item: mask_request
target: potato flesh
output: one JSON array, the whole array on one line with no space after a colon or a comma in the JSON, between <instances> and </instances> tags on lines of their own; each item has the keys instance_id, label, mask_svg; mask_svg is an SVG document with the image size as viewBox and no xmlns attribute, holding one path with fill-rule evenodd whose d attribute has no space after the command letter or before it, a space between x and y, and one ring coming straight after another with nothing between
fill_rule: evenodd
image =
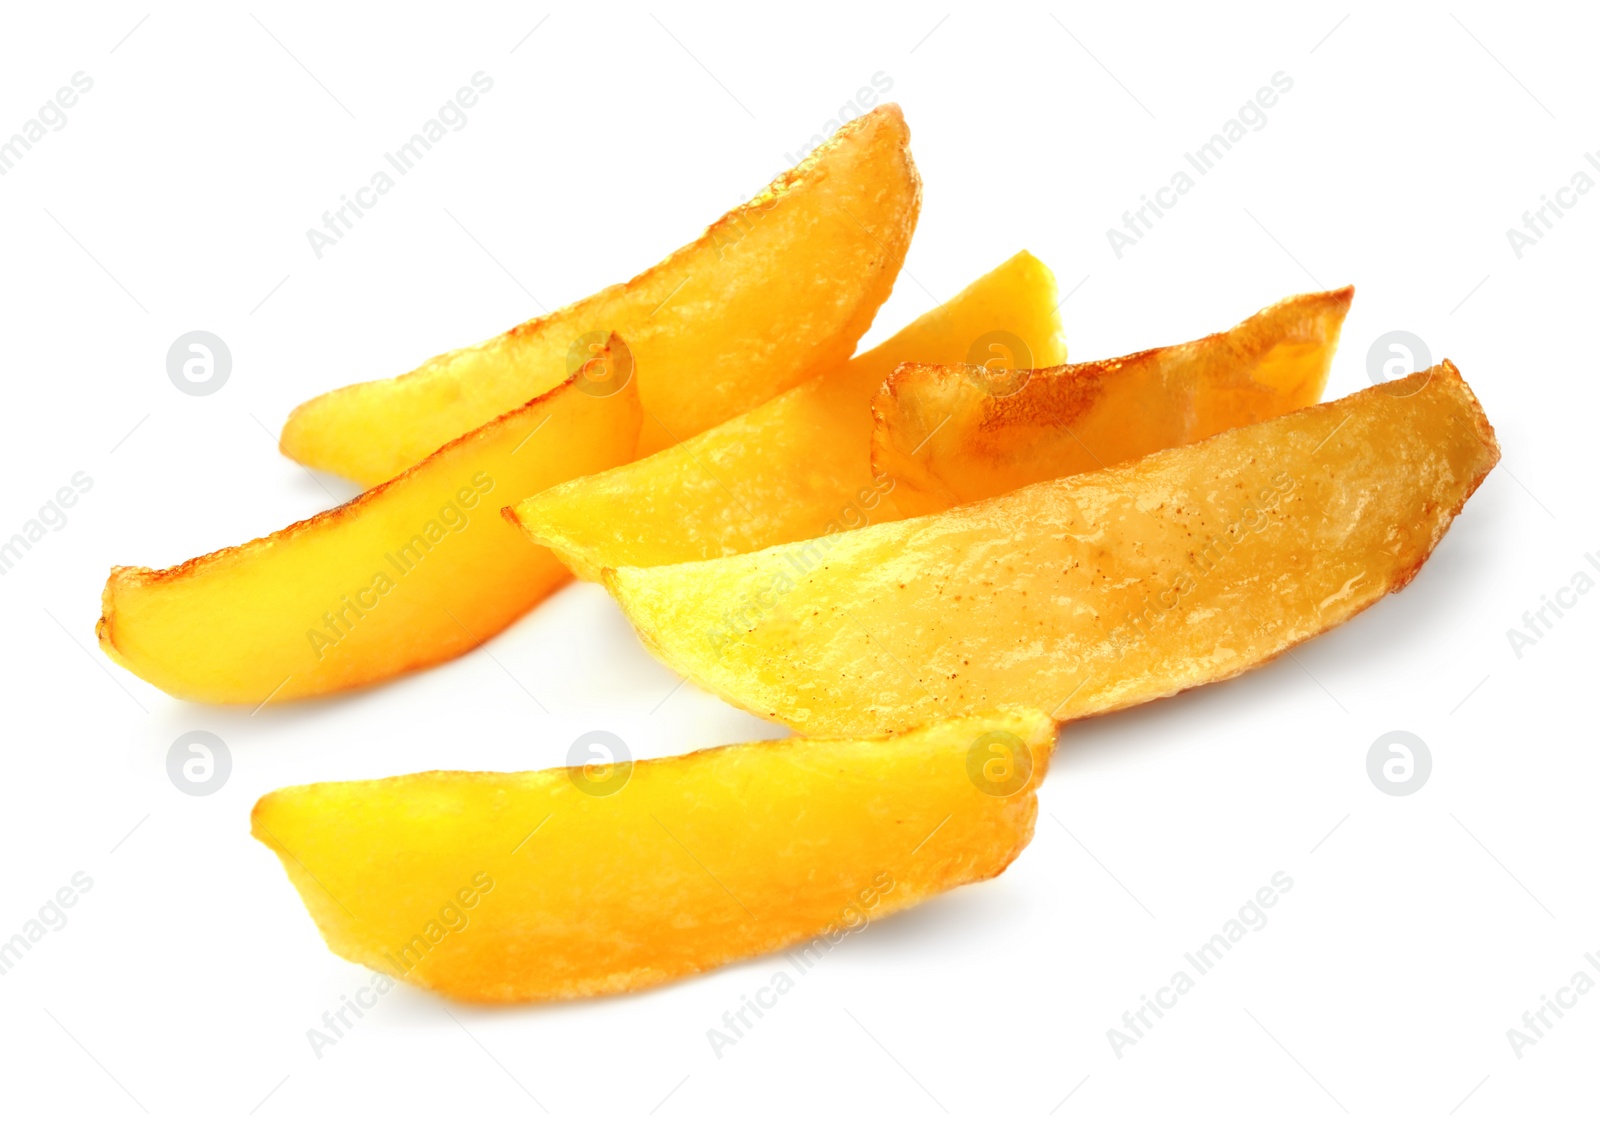
<instances>
[{"instance_id":1,"label":"potato flesh","mask_svg":"<svg viewBox=\"0 0 1600 1128\"><path fill-rule=\"evenodd\" d=\"M458 998L482 1001L557 999L639 989L865 923L953 887L1000 874L1032 837L1038 787L1054 744L1054 725L1035 711L950 720L891 740L831 742L785 740L634 763L621 790L602 795L576 787L567 769L519 773L436 772L388 779L291 787L263 797L252 815L253 834L277 853L331 949L345 958ZM985 735L1000 783L982 791L969 770L970 752ZM1010 749L991 740L996 731L1015 739Z\"/></svg>"},{"instance_id":2,"label":"potato flesh","mask_svg":"<svg viewBox=\"0 0 1600 1128\"><path fill-rule=\"evenodd\" d=\"M300 405L285 423L281 450L293 459L367 485L387 480L451 440L566 380L572 343L587 332L617 332L633 351L646 417L641 454L690 437L848 359L893 285L917 219L921 185L908 150L909 134L899 108L890 103L853 121L749 203L725 215L699 239L636 278L478 345L441 355L406 376L344 387Z\"/></svg>"},{"instance_id":3,"label":"potato flesh","mask_svg":"<svg viewBox=\"0 0 1600 1128\"><path fill-rule=\"evenodd\" d=\"M98 632L103 650L130 671L176 697L214 703L259 706L360 686L450 659L494 635L571 577L550 552L532 544L499 516L501 506L578 471L599 469L631 458L642 419L635 384L607 397L592 396L571 381L452 443L399 477L345 504L264 538L163 570L115 568L106 586Z\"/></svg>"},{"instance_id":4,"label":"potato flesh","mask_svg":"<svg viewBox=\"0 0 1600 1128\"><path fill-rule=\"evenodd\" d=\"M608 471L564 483L517 505L514 516L537 542L549 546L579 577L597 581L604 566L661 564L723 556L818 536L830 530L899 517L886 501L899 486L891 479L874 480L868 454L872 423L869 401L882 382L902 361L963 361L981 336L1000 330L1022 339L1037 363L1055 364L1065 360L1053 274L1033 256L1023 251L867 353L669 450Z\"/></svg>"},{"instance_id":5,"label":"potato flesh","mask_svg":"<svg viewBox=\"0 0 1600 1128\"><path fill-rule=\"evenodd\" d=\"M1499 455L1491 427L1456 369L1447 363L1418 375L1114 468L1035 485L953 510L724 560L607 572L607 582L647 646L665 663L742 708L814 736L903 730L930 716L1001 707L1038 707L1063 720L1115 710L1243 672L1349 618L1410 580Z\"/></svg>"},{"instance_id":6,"label":"potato flesh","mask_svg":"<svg viewBox=\"0 0 1600 1128\"><path fill-rule=\"evenodd\" d=\"M1263 310L1232 329L1195 341L1107 360L1047 367L1019 374L988 372L966 366L906 365L874 399L873 467L902 484L892 500L902 516L922 515L1005 493L1022 486L1106 467L1309 406L1319 401L1354 288L1292 297Z\"/></svg>"}]
</instances>

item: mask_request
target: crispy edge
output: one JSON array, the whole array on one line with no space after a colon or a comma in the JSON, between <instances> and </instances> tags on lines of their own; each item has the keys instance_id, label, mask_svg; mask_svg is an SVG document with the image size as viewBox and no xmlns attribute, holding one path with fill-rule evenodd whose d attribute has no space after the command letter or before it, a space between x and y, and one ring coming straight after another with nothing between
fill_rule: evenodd
<instances>
[{"instance_id":1,"label":"crispy edge","mask_svg":"<svg viewBox=\"0 0 1600 1128\"><path fill-rule=\"evenodd\" d=\"M312 397L291 410L279 435L279 451L288 457L295 457L285 444L298 416L314 414L318 405L360 387L430 379L439 364L454 356L483 348L500 339L532 336L552 325L571 318L579 308L642 287L659 274L664 274L688 257L713 244L725 230L745 221L754 211L766 211L817 174L818 166L845 143L872 126L896 130L900 135L898 149L912 183L912 214L919 210L922 191L921 177L910 154L910 133L900 106L890 101L846 123L798 164L777 176L755 197L731 210L703 230L701 235L625 282L613 284L549 313L521 322L502 333L472 345L435 355L410 371L396 376L346 385Z\"/></svg>"}]
</instances>

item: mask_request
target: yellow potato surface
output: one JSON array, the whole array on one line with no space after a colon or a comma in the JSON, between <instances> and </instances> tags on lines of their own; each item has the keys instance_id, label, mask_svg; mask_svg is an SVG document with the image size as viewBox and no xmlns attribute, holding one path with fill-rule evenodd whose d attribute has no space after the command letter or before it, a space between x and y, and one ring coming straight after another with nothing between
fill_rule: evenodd
<instances>
[{"instance_id":1,"label":"yellow potato surface","mask_svg":"<svg viewBox=\"0 0 1600 1128\"><path fill-rule=\"evenodd\" d=\"M1063 720L1110 711L1241 673L1344 621L1410 581L1498 457L1493 431L1457 370L1447 362L1423 373L1107 470L1041 483L935 515L881 524L823 539L715 561L607 571L606 581L645 643L665 663L740 707L814 736L902 731L932 716L1005 707L1038 707Z\"/></svg>"},{"instance_id":2,"label":"yellow potato surface","mask_svg":"<svg viewBox=\"0 0 1600 1128\"><path fill-rule=\"evenodd\" d=\"M631 991L800 943L776 968L794 982L871 921L953 887L999 875L1031 840L1036 814L1036 794L1054 744L1054 725L1041 713L1025 711L949 720L892 739L827 742L798 739L732 746L666 759L520 773L435 772L387 779L290 787L262 797L252 815L253 834L276 852L331 949L344 958L457 998L479 1001L543 1000Z\"/></svg>"},{"instance_id":3,"label":"yellow potato surface","mask_svg":"<svg viewBox=\"0 0 1600 1128\"><path fill-rule=\"evenodd\" d=\"M1065 361L1054 276L1038 259L1023 251L870 351L678 446L614 469L561 484L517 505L513 515L534 540L551 548L580 577L597 581L604 566L661 564L718 557L813 537L901 516L888 501L900 486L891 475L873 475L868 452L872 426L869 400L888 375L903 361L962 362L994 341L1010 342L1011 353L1045 366Z\"/></svg>"},{"instance_id":4,"label":"yellow potato surface","mask_svg":"<svg viewBox=\"0 0 1600 1128\"><path fill-rule=\"evenodd\" d=\"M475 346L441 355L405 376L341 388L300 405L285 424L280 446L290 458L367 485L389 479L444 444L562 382L609 331L618 333L630 347L646 414L641 454L690 437L848 359L890 290L910 241L920 207L920 182L909 152L909 133L898 106L886 104L853 121L748 203L725 215L699 238L639 276Z\"/></svg>"},{"instance_id":5,"label":"yellow potato surface","mask_svg":"<svg viewBox=\"0 0 1600 1128\"><path fill-rule=\"evenodd\" d=\"M921 515L1005 493L1021 486L1106 467L1315 404L1320 398L1354 288L1292 297L1263 310L1232 329L1195 341L1116 358L1021 371L914 363L900 367L874 399L873 467L901 485L891 500L902 516Z\"/></svg>"},{"instance_id":6,"label":"yellow potato surface","mask_svg":"<svg viewBox=\"0 0 1600 1128\"><path fill-rule=\"evenodd\" d=\"M635 382L604 398L586 393L576 378L447 445L417 466L345 504L263 538L167 569L116 567L106 586L97 631L103 650L133 673L178 698L255 707L360 686L452 658L497 633L571 576L549 551L535 546L500 517L502 506L573 473L611 466L632 456L642 419Z\"/></svg>"}]
</instances>

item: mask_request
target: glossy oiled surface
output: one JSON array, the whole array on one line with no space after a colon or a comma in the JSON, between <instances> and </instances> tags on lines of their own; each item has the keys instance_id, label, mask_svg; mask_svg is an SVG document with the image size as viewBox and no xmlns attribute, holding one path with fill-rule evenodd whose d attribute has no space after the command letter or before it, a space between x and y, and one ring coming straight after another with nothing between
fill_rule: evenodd
<instances>
[{"instance_id":1,"label":"glossy oiled surface","mask_svg":"<svg viewBox=\"0 0 1600 1128\"><path fill-rule=\"evenodd\" d=\"M889 103L853 121L755 199L723 217L695 241L631 281L524 324L481 344L438 356L406 376L344 387L303 404L289 417L281 438L283 452L301 462L367 484L386 480L454 438L558 384L570 375L569 352L584 334L617 332L632 350L646 414L640 452L647 453L698 433L848 359L892 286L916 224L921 185L909 152L909 132L898 107Z\"/></svg>"},{"instance_id":2,"label":"glossy oiled surface","mask_svg":"<svg viewBox=\"0 0 1600 1128\"><path fill-rule=\"evenodd\" d=\"M902 483L893 504L905 517L937 512L954 505L1003 494L1024 485L1106 467L1315 404L1320 398L1354 288L1291 297L1263 310L1229 330L1194 341L1110 359L1016 372L913 363L898 370L874 400L873 469Z\"/></svg>"},{"instance_id":3,"label":"glossy oiled surface","mask_svg":"<svg viewBox=\"0 0 1600 1128\"><path fill-rule=\"evenodd\" d=\"M501 518L499 509L520 497L576 472L611 466L632 456L642 419L635 385L602 399L569 382L446 446L416 467L347 503L263 538L167 569L115 568L106 586L97 630L103 650L126 668L174 696L209 702L258 706L363 685L454 657L494 635L569 578L550 552L534 545Z\"/></svg>"},{"instance_id":4,"label":"glossy oiled surface","mask_svg":"<svg viewBox=\"0 0 1600 1128\"><path fill-rule=\"evenodd\" d=\"M1106 712L1240 673L1354 615L1410 580L1499 455L1492 430L1460 374L1447 362L1423 373L1114 468L1035 485L953 510L724 560L607 572L608 584L646 644L669 665L741 707L814 735L905 730L931 716L987 708L1028 705L1064 719Z\"/></svg>"},{"instance_id":5,"label":"glossy oiled surface","mask_svg":"<svg viewBox=\"0 0 1600 1128\"><path fill-rule=\"evenodd\" d=\"M516 518L535 540L552 548L581 578L597 580L604 566L661 564L715 558L899 517L890 500L900 486L891 476L874 476L869 462L870 398L895 367L905 361L963 362L984 335L1001 331L1022 340L1039 363L1053 364L1065 360L1054 275L1033 256L1023 251L867 353L673 448L608 471L564 483L517 505Z\"/></svg>"},{"instance_id":6,"label":"glossy oiled surface","mask_svg":"<svg viewBox=\"0 0 1600 1128\"><path fill-rule=\"evenodd\" d=\"M958 885L996 876L1032 838L1038 788L1054 744L1054 725L1041 713L1015 712L949 721L890 740L831 742L792 740L736 746L612 767L610 776L577 785L567 769L520 773L439 772L377 780L292 787L265 795L252 814L253 834L277 852L332 951L348 959L456 997L485 1001L553 999L638 989L819 936L824 947L876 918Z\"/></svg>"}]
</instances>

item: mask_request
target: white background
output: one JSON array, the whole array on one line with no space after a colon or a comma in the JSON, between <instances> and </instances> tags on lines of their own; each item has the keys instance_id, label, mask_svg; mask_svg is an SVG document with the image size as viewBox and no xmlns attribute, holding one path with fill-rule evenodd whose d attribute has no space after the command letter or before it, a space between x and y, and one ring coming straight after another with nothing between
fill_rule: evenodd
<instances>
[{"instance_id":1,"label":"white background","mask_svg":"<svg viewBox=\"0 0 1600 1128\"><path fill-rule=\"evenodd\" d=\"M1587 996L1519 1061L1505 1035L1600 950L1594 692L1600 595L1590 594L1518 658L1505 633L1600 552L1593 502L1597 192L1518 260L1505 235L1599 150L1590 18L1576 7L1254 5L1224 9L779 6L396 11L267 1L257 8L11 5L0 28L0 134L9 135L78 70L94 87L0 182L0 308L5 341L0 533L9 538L78 470L94 487L0 584L7 752L0 796L0 939L19 928L80 869L95 886L0 982L0 1115L7 1121L289 1123L637 1118L686 1123L824 1120L1169 1122L1202 1116L1242 1123L1509 1123L1594 1117L1600 992ZM278 785L448 767L519 770L561 764L575 734L604 727L647 756L781 733L686 686L647 657L601 589L573 585L477 654L366 693L250 714L176 702L110 664L93 643L100 589L112 563L165 565L278 528L351 494L281 458L274 437L291 406L334 385L391 375L642 270L762 185L878 71L908 115L926 196L916 240L871 344L1024 246L1057 271L1072 356L1102 357L1215 332L1290 292L1357 284L1329 396L1367 386L1366 349L1382 332L1406 328L1461 366L1497 428L1506 455L1413 585L1335 632L1242 679L1068 729L1043 794L1036 842L1004 877L876 924L835 953L719 1061L704 1032L783 965L774 956L639 996L575 1005L482 1010L399 989L318 1061L305 1033L369 974L327 953L274 856L247 835L253 800ZM480 69L495 86L423 164L318 261L303 234ZM1295 83L1267 119L1120 261L1104 234L1279 70ZM1116 1058L1105 1034L1280 869L1294 889L1141 1043ZM166 378L167 346L192 328L218 333L232 349L233 376L214 396L182 395ZM194 799L167 781L168 745L194 728L218 733L232 750L233 774L218 794ZM1417 794L1394 799L1367 778L1368 746L1402 728L1432 749L1433 774Z\"/></svg>"}]
</instances>

